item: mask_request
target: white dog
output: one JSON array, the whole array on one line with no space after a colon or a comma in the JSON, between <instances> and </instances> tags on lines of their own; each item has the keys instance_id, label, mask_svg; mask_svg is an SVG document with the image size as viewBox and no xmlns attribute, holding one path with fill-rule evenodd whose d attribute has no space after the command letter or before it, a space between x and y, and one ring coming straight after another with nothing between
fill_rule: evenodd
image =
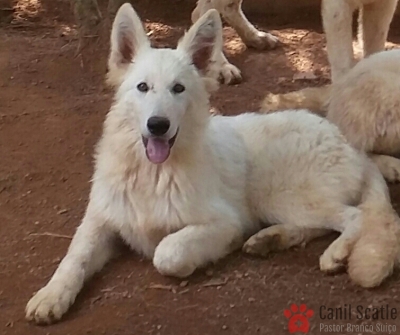
<instances>
[{"instance_id":1,"label":"white dog","mask_svg":"<svg viewBox=\"0 0 400 335\"><path fill-rule=\"evenodd\" d=\"M355 63L353 47L352 26L353 12L359 9L359 41L363 46L364 57L383 50L387 39L389 29L397 4L398 0L322 0L322 13L323 25L326 36L328 57L331 67L331 74L332 82L335 82L350 70Z\"/></svg>"},{"instance_id":2,"label":"white dog","mask_svg":"<svg viewBox=\"0 0 400 335\"><path fill-rule=\"evenodd\" d=\"M290 111L268 115L246 114L235 117L209 116L209 80L202 78L214 54L222 49L222 26L218 11L210 10L191 27L176 49L152 49L139 18L130 5L125 3L118 11L111 34L110 81L118 87L114 104L105 121L104 132L96 151L96 164L89 204L85 216L74 237L67 254L47 285L30 300L26 308L26 317L39 323L48 323L60 319L73 302L87 279L102 268L112 255L114 238L120 236L133 249L153 259L153 264L162 275L187 277L196 270L218 260L242 246L245 239L260 230L260 221L275 224L253 236L244 246L246 252L264 254L271 250L283 249L306 242L333 229L342 233L321 256L321 268L325 271L334 271L348 259L350 277L356 282L367 287L378 285L391 271L398 256L399 223L390 203L386 185L378 170L369 160L347 145L337 128L324 119L303 111Z\"/></svg>"}]
</instances>

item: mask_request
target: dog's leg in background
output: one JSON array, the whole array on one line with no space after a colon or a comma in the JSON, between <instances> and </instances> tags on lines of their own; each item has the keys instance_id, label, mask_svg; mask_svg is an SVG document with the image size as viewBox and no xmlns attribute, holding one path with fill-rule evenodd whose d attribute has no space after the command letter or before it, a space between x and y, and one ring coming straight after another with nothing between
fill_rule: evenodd
<instances>
[{"instance_id":1,"label":"dog's leg in background","mask_svg":"<svg viewBox=\"0 0 400 335\"><path fill-rule=\"evenodd\" d=\"M192 23L196 22L198 18L211 8L217 9L227 23L233 27L246 45L260 50L273 48L278 44L278 39L271 34L257 30L247 19L242 10L242 4L243 0L198 0L196 8L192 11ZM217 61L223 82L229 84L241 81L241 74L239 69L228 62L223 52L218 55Z\"/></svg>"},{"instance_id":2,"label":"dog's leg in background","mask_svg":"<svg viewBox=\"0 0 400 335\"><path fill-rule=\"evenodd\" d=\"M262 102L260 108L260 112L265 114L281 110L294 109L307 109L321 116L325 116L328 109L328 103L333 85L327 85L320 87L310 87L288 93L278 94L268 93Z\"/></svg>"},{"instance_id":3,"label":"dog's leg in background","mask_svg":"<svg viewBox=\"0 0 400 335\"><path fill-rule=\"evenodd\" d=\"M82 223L78 228L67 253L49 282L49 283L35 294L28 303L26 309L26 319L40 323L48 324L60 319L72 304L83 286L85 280L101 269L107 261L111 258L113 251L113 234L103 221L88 212L85 217Z\"/></svg>"},{"instance_id":4,"label":"dog's leg in background","mask_svg":"<svg viewBox=\"0 0 400 335\"><path fill-rule=\"evenodd\" d=\"M234 28L243 41L247 46L255 48L259 50L270 49L275 48L278 42L277 38L271 34L257 30L249 21L244 14L242 10L242 6L243 0L213 0L217 4L216 9L219 10L224 19Z\"/></svg>"},{"instance_id":5,"label":"dog's leg in background","mask_svg":"<svg viewBox=\"0 0 400 335\"><path fill-rule=\"evenodd\" d=\"M153 263L159 272L164 275L179 277L183 278L190 275L198 268L203 267L212 262L217 261L242 246L243 240L243 233L238 222L234 221L230 222L230 217L228 216L215 222L211 222L204 224L191 225L165 237L156 248Z\"/></svg>"},{"instance_id":6,"label":"dog's leg in background","mask_svg":"<svg viewBox=\"0 0 400 335\"><path fill-rule=\"evenodd\" d=\"M210 72L215 72L219 74L211 76L215 77L219 77L225 84L232 84L240 82L242 80L241 71L235 66L228 61L224 54L223 50L216 55L217 59L214 60L215 64ZM209 0L199 0L196 7L193 11L191 17L193 24L204 14L211 8L218 9L219 6L214 6L213 1ZM215 1L218 2L218 0Z\"/></svg>"},{"instance_id":7,"label":"dog's leg in background","mask_svg":"<svg viewBox=\"0 0 400 335\"><path fill-rule=\"evenodd\" d=\"M251 237L247 240L243 247L243 251L249 254L265 256L272 252L285 250L298 245L303 245L316 238L328 234L331 230L308 228L303 226L283 224L278 224L264 229Z\"/></svg>"},{"instance_id":8,"label":"dog's leg in background","mask_svg":"<svg viewBox=\"0 0 400 335\"><path fill-rule=\"evenodd\" d=\"M400 159L391 156L383 155L370 154L369 156L375 163L378 167L383 176L387 181L392 182L399 182L400 180Z\"/></svg>"},{"instance_id":9,"label":"dog's leg in background","mask_svg":"<svg viewBox=\"0 0 400 335\"><path fill-rule=\"evenodd\" d=\"M363 41L364 57L377 52L384 50L390 25L395 11L398 0L387 0L385 1L377 0L369 4L364 5L360 11L359 26L359 41Z\"/></svg>"},{"instance_id":10,"label":"dog's leg in background","mask_svg":"<svg viewBox=\"0 0 400 335\"><path fill-rule=\"evenodd\" d=\"M333 84L355 64L352 41L353 43L352 30L352 14L356 8L353 7L350 1L342 0L322 0L322 18L324 30L326 35L328 59L331 66L331 75Z\"/></svg>"}]
</instances>

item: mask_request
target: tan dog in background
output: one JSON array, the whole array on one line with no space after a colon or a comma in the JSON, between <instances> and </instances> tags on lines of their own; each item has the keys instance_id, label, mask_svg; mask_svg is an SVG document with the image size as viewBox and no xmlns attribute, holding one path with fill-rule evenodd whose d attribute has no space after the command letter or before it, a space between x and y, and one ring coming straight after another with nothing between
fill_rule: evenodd
<instances>
[{"instance_id":1,"label":"tan dog in background","mask_svg":"<svg viewBox=\"0 0 400 335\"><path fill-rule=\"evenodd\" d=\"M391 156L400 154L400 50L392 50L378 53L362 60L344 76L332 85L316 88L308 88L298 91L279 95L269 94L262 103L262 112L290 109L308 109L320 115L325 115L327 119L336 124L349 141L355 148L367 152L379 168L384 177L391 182L400 181L400 159Z\"/></svg>"},{"instance_id":2,"label":"tan dog in background","mask_svg":"<svg viewBox=\"0 0 400 335\"><path fill-rule=\"evenodd\" d=\"M352 41L352 22L354 11L359 10L359 43L362 44L364 57L368 56L374 53L384 50L390 25L397 5L398 0L322 0L322 17L324 30L326 35L328 59L331 66L331 74L332 82L336 82L338 79L349 71L355 63Z\"/></svg>"}]
</instances>

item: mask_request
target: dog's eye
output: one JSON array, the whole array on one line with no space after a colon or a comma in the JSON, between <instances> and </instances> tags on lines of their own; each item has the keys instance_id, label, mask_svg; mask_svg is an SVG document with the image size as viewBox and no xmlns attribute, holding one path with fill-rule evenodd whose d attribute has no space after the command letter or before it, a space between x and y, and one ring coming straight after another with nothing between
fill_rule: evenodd
<instances>
[{"instance_id":1,"label":"dog's eye","mask_svg":"<svg viewBox=\"0 0 400 335\"><path fill-rule=\"evenodd\" d=\"M137 87L137 88L139 91L144 93L148 91L149 89L148 85L144 82L142 82L138 84Z\"/></svg>"},{"instance_id":2,"label":"dog's eye","mask_svg":"<svg viewBox=\"0 0 400 335\"><path fill-rule=\"evenodd\" d=\"M181 84L178 83L174 85L172 89L173 93L174 93L178 94L183 92L185 91L185 87Z\"/></svg>"}]
</instances>

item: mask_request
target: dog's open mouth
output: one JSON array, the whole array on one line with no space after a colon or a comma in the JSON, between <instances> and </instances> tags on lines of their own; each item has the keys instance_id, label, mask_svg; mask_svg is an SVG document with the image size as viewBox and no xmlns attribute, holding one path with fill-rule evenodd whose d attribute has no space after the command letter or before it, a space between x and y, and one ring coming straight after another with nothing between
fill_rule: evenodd
<instances>
[{"instance_id":1,"label":"dog's open mouth","mask_svg":"<svg viewBox=\"0 0 400 335\"><path fill-rule=\"evenodd\" d=\"M142 140L146 151L146 155L150 162L156 164L160 164L166 161L170 155L170 151L175 142L178 132L169 140L165 138L161 137L152 136L148 138L142 136Z\"/></svg>"}]
</instances>

